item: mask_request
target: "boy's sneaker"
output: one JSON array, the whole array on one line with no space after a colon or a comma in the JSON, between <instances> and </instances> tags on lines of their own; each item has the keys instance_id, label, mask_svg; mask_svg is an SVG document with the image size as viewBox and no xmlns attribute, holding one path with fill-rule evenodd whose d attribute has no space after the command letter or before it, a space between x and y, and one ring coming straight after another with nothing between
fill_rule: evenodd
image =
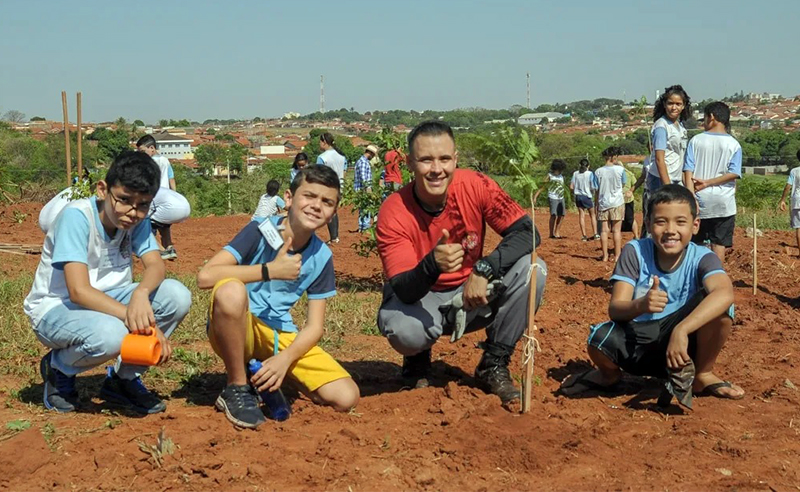
<instances>
[{"instance_id":1,"label":"boy's sneaker","mask_svg":"<svg viewBox=\"0 0 800 492\"><path fill-rule=\"evenodd\" d=\"M50 410L54 410L60 413L74 412L79 404L78 394L75 387L76 377L66 375L51 366L52 351L46 354L42 359L40 363L40 371L44 384L43 402L45 407Z\"/></svg>"},{"instance_id":2,"label":"boy's sneaker","mask_svg":"<svg viewBox=\"0 0 800 492\"><path fill-rule=\"evenodd\" d=\"M405 386L417 389L425 388L430 385L431 359L431 350L429 349L415 355L403 357L403 363L401 375Z\"/></svg>"},{"instance_id":3,"label":"boy's sneaker","mask_svg":"<svg viewBox=\"0 0 800 492\"><path fill-rule=\"evenodd\" d=\"M594 235L592 239L596 240L600 240L600 238L601 238L599 234L595 234L597 235Z\"/></svg>"},{"instance_id":4,"label":"boy's sneaker","mask_svg":"<svg viewBox=\"0 0 800 492\"><path fill-rule=\"evenodd\" d=\"M140 377L131 380L121 379L114 371L110 365L107 369L107 376L104 381L100 391L102 397L111 402L126 406L137 412L144 414L152 414L166 411L166 404L159 398L145 387Z\"/></svg>"},{"instance_id":5,"label":"boy's sneaker","mask_svg":"<svg viewBox=\"0 0 800 492\"><path fill-rule=\"evenodd\" d=\"M581 240L582 242L586 242L590 239L586 236L582 236Z\"/></svg>"},{"instance_id":6,"label":"boy's sneaker","mask_svg":"<svg viewBox=\"0 0 800 492\"><path fill-rule=\"evenodd\" d=\"M224 412L227 419L235 425L239 427L253 429L264 423L266 419L263 413L259 407L255 392L250 385L237 385L231 384L226 386L216 400L215 405L218 410Z\"/></svg>"},{"instance_id":7,"label":"boy's sneaker","mask_svg":"<svg viewBox=\"0 0 800 492\"><path fill-rule=\"evenodd\" d=\"M161 252L161 256L162 260L168 260L177 259L178 256L176 251L173 246L169 246L169 247L162 251Z\"/></svg>"}]
</instances>

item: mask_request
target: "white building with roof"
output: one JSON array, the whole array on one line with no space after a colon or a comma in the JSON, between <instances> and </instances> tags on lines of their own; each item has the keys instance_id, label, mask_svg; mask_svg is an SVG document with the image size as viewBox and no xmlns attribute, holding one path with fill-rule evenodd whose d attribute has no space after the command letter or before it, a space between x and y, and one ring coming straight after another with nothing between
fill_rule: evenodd
<instances>
[{"instance_id":1,"label":"white building with roof","mask_svg":"<svg viewBox=\"0 0 800 492\"><path fill-rule=\"evenodd\" d=\"M523 125L540 125L542 121L545 117L550 123L558 119L570 116L569 114L564 114L557 112L544 112L542 113L529 113L522 115L518 118L518 124Z\"/></svg>"},{"instance_id":2,"label":"white building with roof","mask_svg":"<svg viewBox=\"0 0 800 492\"><path fill-rule=\"evenodd\" d=\"M170 159L192 159L193 155L191 146L192 140L184 136L174 135L169 133L153 134L156 141L159 153Z\"/></svg>"}]
</instances>

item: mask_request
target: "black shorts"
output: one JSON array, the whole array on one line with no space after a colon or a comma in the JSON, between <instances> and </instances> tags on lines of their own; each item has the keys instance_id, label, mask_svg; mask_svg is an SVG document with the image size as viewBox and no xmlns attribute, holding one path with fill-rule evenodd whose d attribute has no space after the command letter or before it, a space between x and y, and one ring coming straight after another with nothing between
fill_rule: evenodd
<instances>
[{"instance_id":1,"label":"black shorts","mask_svg":"<svg viewBox=\"0 0 800 492\"><path fill-rule=\"evenodd\" d=\"M733 247L733 238L736 215L727 217L715 218L709 218L701 219L699 231L697 235L693 236L692 240L695 244L704 245L708 243L729 247Z\"/></svg>"},{"instance_id":2,"label":"black shorts","mask_svg":"<svg viewBox=\"0 0 800 492\"><path fill-rule=\"evenodd\" d=\"M588 341L589 345L600 351L624 371L630 374L663 378L667 376L666 352L672 332L676 326L694 310L705 297L705 293L701 291L677 311L663 318L656 320L641 322L620 322L608 321L592 327ZM696 332L689 335L689 344L688 353L693 360L696 352Z\"/></svg>"},{"instance_id":3,"label":"black shorts","mask_svg":"<svg viewBox=\"0 0 800 492\"><path fill-rule=\"evenodd\" d=\"M625 203L625 212L624 217L622 223L622 232L633 232L634 212L634 202Z\"/></svg>"},{"instance_id":4,"label":"black shorts","mask_svg":"<svg viewBox=\"0 0 800 492\"><path fill-rule=\"evenodd\" d=\"M593 208L594 204L592 198L582 195L575 195L575 201L577 208L587 210Z\"/></svg>"}]
</instances>

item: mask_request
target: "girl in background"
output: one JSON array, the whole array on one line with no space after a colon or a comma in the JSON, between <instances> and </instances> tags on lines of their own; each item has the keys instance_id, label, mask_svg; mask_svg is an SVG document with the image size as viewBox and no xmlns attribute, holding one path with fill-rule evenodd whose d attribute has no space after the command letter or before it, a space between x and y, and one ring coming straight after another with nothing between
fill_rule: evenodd
<instances>
[{"instance_id":1,"label":"girl in background","mask_svg":"<svg viewBox=\"0 0 800 492\"><path fill-rule=\"evenodd\" d=\"M652 149L651 158L652 164L647 179L646 186L649 192L653 192L664 184L682 184L682 171L685 152L688 142L688 135L683 123L689 119L692 113L690 98L681 85L674 85L666 88L664 92L655 103L653 117L654 123L651 130L650 139Z\"/></svg>"}]
</instances>

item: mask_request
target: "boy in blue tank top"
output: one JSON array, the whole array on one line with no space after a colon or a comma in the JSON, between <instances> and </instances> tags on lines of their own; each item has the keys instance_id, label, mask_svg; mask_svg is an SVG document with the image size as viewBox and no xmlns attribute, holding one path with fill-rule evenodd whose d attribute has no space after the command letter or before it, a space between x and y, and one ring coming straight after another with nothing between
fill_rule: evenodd
<instances>
[{"instance_id":1,"label":"boy in blue tank top","mask_svg":"<svg viewBox=\"0 0 800 492\"><path fill-rule=\"evenodd\" d=\"M717 256L709 249L690 242L700 227L695 198L690 191L678 185L671 184L662 187L652 194L648 206L647 226L651 237L630 242L624 248L611 278L613 289L609 307L610 321L593 326L588 339L588 355L597 368L580 374L570 376L562 383L561 392L567 396L590 390L611 390L620 379L623 371L635 375L667 378L670 371L679 371L693 362L695 368L691 391L696 395L709 395L721 398L740 399L745 395L741 388L716 376L713 372L714 364L732 328L733 304L734 297L732 284Z\"/></svg>"}]
</instances>

